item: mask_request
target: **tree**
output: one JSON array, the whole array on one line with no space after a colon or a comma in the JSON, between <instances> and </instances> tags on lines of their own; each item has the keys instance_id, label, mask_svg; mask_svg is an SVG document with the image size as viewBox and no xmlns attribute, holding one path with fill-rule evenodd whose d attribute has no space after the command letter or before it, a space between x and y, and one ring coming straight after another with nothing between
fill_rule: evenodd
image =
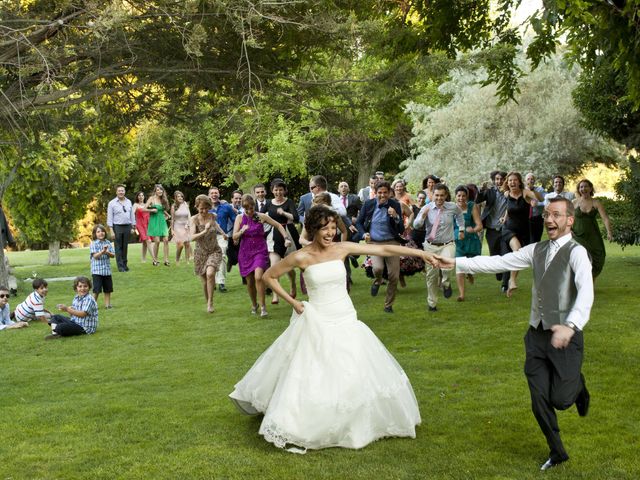
<instances>
[{"instance_id":1,"label":"tree","mask_svg":"<svg viewBox=\"0 0 640 480\"><path fill-rule=\"evenodd\" d=\"M22 155L17 171L20 181L15 181L9 186L7 200L13 219L19 229L21 237L28 243L45 243L49 245L49 264L58 264L60 241L72 241L76 233L77 223L83 216L90 201L102 193L102 188L113 178L121 175L119 162L115 154L120 140L96 127L80 131L70 127L53 134L43 134L38 145L18 153Z\"/></svg>"},{"instance_id":2,"label":"tree","mask_svg":"<svg viewBox=\"0 0 640 480\"><path fill-rule=\"evenodd\" d=\"M592 162L612 163L620 159L620 153L613 144L590 132L581 125L581 118L571 101L571 92L574 87L577 75L576 69L567 66L560 56L554 56L520 81L518 103L511 102L501 106L496 104L496 86L484 86L487 75L485 68L452 71L450 81L443 84L440 90L453 96L451 102L443 108L435 109L412 103L407 108L413 120L413 156L403 164L405 177L418 186L427 174L433 173L444 177L450 185L462 183L486 181L489 172L497 168L522 172L533 171L544 181L554 174L570 175L577 172L586 164Z\"/></svg>"}]
</instances>

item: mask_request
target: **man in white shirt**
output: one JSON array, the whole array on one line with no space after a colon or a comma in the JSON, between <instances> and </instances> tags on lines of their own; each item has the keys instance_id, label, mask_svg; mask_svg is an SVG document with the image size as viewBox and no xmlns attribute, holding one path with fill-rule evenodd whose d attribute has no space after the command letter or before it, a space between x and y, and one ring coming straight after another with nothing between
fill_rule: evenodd
<instances>
[{"instance_id":1,"label":"man in white shirt","mask_svg":"<svg viewBox=\"0 0 640 480\"><path fill-rule=\"evenodd\" d=\"M584 417L588 413L590 398L581 370L583 354L583 329L588 321L594 297L590 261L586 250L572 239L571 230L574 220L574 208L572 202L562 197L550 199L543 214L549 240L527 245L519 250L499 257L450 258L437 257L442 268L456 267L456 273L491 273L507 270L514 271L533 266L533 281L530 326L525 338L526 357L524 370L528 381L534 415L547 440L550 450L548 461L541 465L541 470L546 470L566 461L569 457L562 444L555 410L565 410L575 403L579 415Z\"/></svg>"},{"instance_id":2,"label":"man in white shirt","mask_svg":"<svg viewBox=\"0 0 640 480\"><path fill-rule=\"evenodd\" d=\"M551 199L559 197L565 198L568 200L572 201L575 197L574 193L566 191L564 191L565 181L563 176L557 175L554 176L552 181L553 185L553 191L546 194L544 200L544 204L547 205Z\"/></svg>"}]
</instances>

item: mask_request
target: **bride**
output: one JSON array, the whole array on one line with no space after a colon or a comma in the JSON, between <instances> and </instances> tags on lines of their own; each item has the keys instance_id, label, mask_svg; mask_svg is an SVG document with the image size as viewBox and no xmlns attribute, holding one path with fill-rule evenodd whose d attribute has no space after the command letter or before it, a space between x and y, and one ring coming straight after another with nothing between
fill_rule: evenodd
<instances>
[{"instance_id":1,"label":"bride","mask_svg":"<svg viewBox=\"0 0 640 480\"><path fill-rule=\"evenodd\" d=\"M230 395L237 406L246 414L265 414L258 433L276 446L296 453L330 447L361 448L380 438L393 436L415 438L415 427L421 420L413 389L404 371L369 328L357 319L357 315L346 289L346 273L343 262L347 255L420 256L426 261L433 262L433 257L424 251L392 245L361 245L351 242L334 243L338 213L320 204L311 208L306 217L305 228L313 243L289 256L265 272L264 278L276 294L291 304L294 310L288 327L258 359ZM295 267L304 270L310 302L301 302L291 297L276 280Z\"/></svg>"}]
</instances>

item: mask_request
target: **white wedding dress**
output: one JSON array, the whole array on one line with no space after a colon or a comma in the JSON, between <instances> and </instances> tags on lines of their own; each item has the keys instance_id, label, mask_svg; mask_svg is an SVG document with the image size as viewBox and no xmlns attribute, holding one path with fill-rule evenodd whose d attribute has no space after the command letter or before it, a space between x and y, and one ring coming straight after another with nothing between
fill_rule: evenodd
<instances>
[{"instance_id":1,"label":"white wedding dress","mask_svg":"<svg viewBox=\"0 0 640 480\"><path fill-rule=\"evenodd\" d=\"M304 273L310 302L304 302L304 312L300 315L293 313L289 326L259 358L229 396L242 411L248 414L265 414L258 433L276 446L300 453L306 450L333 447L360 448L380 438L394 436L415 438L415 426L420 424L421 420L415 396L409 380L401 367L371 330L357 319L357 315L346 289L346 275L343 261L335 260L309 266Z\"/></svg>"}]
</instances>

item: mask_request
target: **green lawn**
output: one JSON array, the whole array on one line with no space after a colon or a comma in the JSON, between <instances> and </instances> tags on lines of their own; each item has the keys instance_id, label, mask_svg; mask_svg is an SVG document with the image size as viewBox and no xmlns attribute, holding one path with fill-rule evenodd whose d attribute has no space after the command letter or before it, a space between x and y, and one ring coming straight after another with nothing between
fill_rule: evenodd
<instances>
[{"instance_id":1,"label":"green lawn","mask_svg":"<svg viewBox=\"0 0 640 480\"><path fill-rule=\"evenodd\" d=\"M369 294L369 280L357 271L352 296L360 317L380 338L405 369L414 387L423 419L415 439L385 439L358 451L333 448L299 456L278 450L257 434L260 419L240 415L227 397L234 384L287 325L291 309L285 304L270 307L268 320L249 315L250 304L235 267L228 281L229 293L215 295L217 313L206 314L200 284L189 265L165 267L139 263L139 244L130 249L131 273L114 273L113 310L101 309L98 332L92 336L45 342L48 326L34 323L27 329L0 332L3 365L0 372L0 479L211 479L485 479L540 479L539 464L546 459L547 447L530 411L528 390L524 379L522 338L528 325L530 272L521 274L516 298L505 299L494 276L481 276L468 288L466 303L440 299L436 315L426 312L426 290L422 276L413 276L399 293L393 317L382 311L384 290L375 300ZM593 401L588 418L579 418L574 407L559 414L563 437L572 460L543 476L567 479L640 479L640 402L639 397L640 335L638 326L640 247L621 249L609 244L607 264L597 283L595 304L585 335L585 373ZM61 267L46 267L46 251L9 253L20 279L36 274L49 278L88 274L88 249L63 250ZM71 281L50 281L47 307L72 301ZM24 283L13 306L30 292L30 284Z\"/></svg>"}]
</instances>

